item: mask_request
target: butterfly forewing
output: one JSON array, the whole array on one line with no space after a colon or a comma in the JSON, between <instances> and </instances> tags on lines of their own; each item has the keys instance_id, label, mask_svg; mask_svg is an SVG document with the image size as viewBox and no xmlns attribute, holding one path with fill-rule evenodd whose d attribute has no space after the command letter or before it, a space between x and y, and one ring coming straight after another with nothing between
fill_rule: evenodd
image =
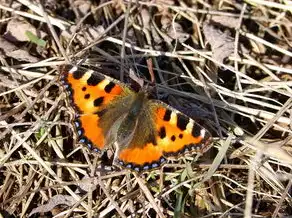
<instances>
[{"instance_id":1,"label":"butterfly forewing","mask_svg":"<svg viewBox=\"0 0 292 218\"><path fill-rule=\"evenodd\" d=\"M104 128L100 126L101 116L105 110L105 108L126 92L125 88L110 78L105 76L102 74L92 70L87 70L81 67L67 66L63 72L62 81L67 91L70 103L76 112L76 116L74 122L80 142L87 144L91 148L98 150L105 148L105 137Z\"/></svg>"}]
</instances>

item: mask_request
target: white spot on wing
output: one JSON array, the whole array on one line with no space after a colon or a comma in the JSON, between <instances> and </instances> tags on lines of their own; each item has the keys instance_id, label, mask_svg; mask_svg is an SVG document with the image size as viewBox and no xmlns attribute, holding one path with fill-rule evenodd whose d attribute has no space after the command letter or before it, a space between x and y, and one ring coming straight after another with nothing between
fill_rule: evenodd
<instances>
[{"instance_id":1,"label":"white spot on wing","mask_svg":"<svg viewBox=\"0 0 292 218\"><path fill-rule=\"evenodd\" d=\"M78 67L77 66L73 66L69 71L69 73L73 73L77 71L78 69Z\"/></svg>"},{"instance_id":2,"label":"white spot on wing","mask_svg":"<svg viewBox=\"0 0 292 218\"><path fill-rule=\"evenodd\" d=\"M88 70L83 76L81 80L81 84L87 84L87 81L90 77L94 71L92 70Z\"/></svg>"},{"instance_id":3,"label":"white spot on wing","mask_svg":"<svg viewBox=\"0 0 292 218\"><path fill-rule=\"evenodd\" d=\"M169 123L176 126L177 122L177 116L176 112L172 111L171 113L171 117L169 122L171 122Z\"/></svg>"},{"instance_id":4,"label":"white spot on wing","mask_svg":"<svg viewBox=\"0 0 292 218\"><path fill-rule=\"evenodd\" d=\"M98 88L102 90L104 90L106 85L107 85L111 82L107 79L102 80L98 85Z\"/></svg>"},{"instance_id":5,"label":"white spot on wing","mask_svg":"<svg viewBox=\"0 0 292 218\"><path fill-rule=\"evenodd\" d=\"M190 119L188 125L187 123L186 130L183 132L186 132L188 134L192 134L192 130L194 125L194 121Z\"/></svg>"},{"instance_id":6,"label":"white spot on wing","mask_svg":"<svg viewBox=\"0 0 292 218\"><path fill-rule=\"evenodd\" d=\"M206 130L205 129L201 129L200 134L200 135L203 139L205 136Z\"/></svg>"}]
</instances>

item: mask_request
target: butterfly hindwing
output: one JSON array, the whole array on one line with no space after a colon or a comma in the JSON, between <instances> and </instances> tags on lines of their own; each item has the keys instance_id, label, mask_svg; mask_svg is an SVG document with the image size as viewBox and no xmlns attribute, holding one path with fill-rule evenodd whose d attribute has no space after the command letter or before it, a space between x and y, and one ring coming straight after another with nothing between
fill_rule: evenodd
<instances>
[{"instance_id":1,"label":"butterfly hindwing","mask_svg":"<svg viewBox=\"0 0 292 218\"><path fill-rule=\"evenodd\" d=\"M176 110L159 101L149 101L150 103L149 110L151 111L150 116L153 116L154 124L152 128L154 128L155 138L142 146L137 144L138 142L133 141L127 148L123 149L119 152L119 158L118 163L125 167L133 169L137 171L141 171L156 168L165 163L166 157L177 157L187 153L204 153L209 147L211 139L211 134L204 128L188 117Z\"/></svg>"}]
</instances>

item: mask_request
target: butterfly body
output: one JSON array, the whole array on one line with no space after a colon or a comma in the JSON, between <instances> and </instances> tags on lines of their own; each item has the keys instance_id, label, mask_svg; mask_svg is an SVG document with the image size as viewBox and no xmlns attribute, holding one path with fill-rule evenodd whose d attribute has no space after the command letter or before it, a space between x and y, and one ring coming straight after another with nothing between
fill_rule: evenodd
<instances>
[{"instance_id":1,"label":"butterfly body","mask_svg":"<svg viewBox=\"0 0 292 218\"><path fill-rule=\"evenodd\" d=\"M149 99L147 93L143 91L135 92L124 84L100 73L90 70L85 70L84 68L68 66L63 73L62 81L68 93L71 105L76 112L75 125L80 142L97 151L106 149L110 146L115 146L116 150L117 164L137 171L141 171L156 168L165 162L167 157L176 157L183 154L193 152L202 153L210 147L211 136L209 132L194 121L180 112L161 102L156 100Z\"/></svg>"}]
</instances>

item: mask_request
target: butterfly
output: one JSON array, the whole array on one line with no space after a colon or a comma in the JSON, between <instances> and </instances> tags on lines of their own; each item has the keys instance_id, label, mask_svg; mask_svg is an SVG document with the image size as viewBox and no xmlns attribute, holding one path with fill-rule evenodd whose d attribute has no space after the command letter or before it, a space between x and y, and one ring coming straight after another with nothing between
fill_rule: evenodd
<instances>
[{"instance_id":1,"label":"butterfly","mask_svg":"<svg viewBox=\"0 0 292 218\"><path fill-rule=\"evenodd\" d=\"M169 157L176 158L187 153L203 153L209 148L212 140L211 133L192 119L175 109L160 101L156 100L150 99L145 91L134 92L130 87L123 83L99 72L78 66L68 65L62 71L61 81L66 91L71 106L75 111L74 125L77 133L79 142L85 144L91 149L98 152L103 151L113 146L116 148L114 162L118 165L139 172L154 169L159 167L165 163Z\"/></svg>"}]
</instances>

